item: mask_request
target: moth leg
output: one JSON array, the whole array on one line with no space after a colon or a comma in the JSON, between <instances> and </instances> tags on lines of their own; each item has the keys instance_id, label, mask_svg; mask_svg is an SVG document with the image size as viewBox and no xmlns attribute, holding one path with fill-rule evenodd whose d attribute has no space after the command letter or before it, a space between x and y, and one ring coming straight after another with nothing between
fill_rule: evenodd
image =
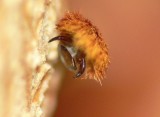
<instances>
[{"instance_id":1,"label":"moth leg","mask_svg":"<svg viewBox=\"0 0 160 117\"><path fill-rule=\"evenodd\" d=\"M79 68L77 74L76 72L75 78L77 78L81 76L84 72L86 67L85 57L84 56L80 56L79 59L78 57L76 62L78 62L75 64L79 64Z\"/></svg>"},{"instance_id":2,"label":"moth leg","mask_svg":"<svg viewBox=\"0 0 160 117\"><path fill-rule=\"evenodd\" d=\"M60 45L59 49L60 53L60 57L63 63L68 69L72 70L76 70L77 69L76 64L74 59L69 52L66 47L60 44L59 47Z\"/></svg>"},{"instance_id":3,"label":"moth leg","mask_svg":"<svg viewBox=\"0 0 160 117\"><path fill-rule=\"evenodd\" d=\"M48 43L50 43L50 42L58 40L63 41L71 41L71 38L68 36L58 36L56 37L55 37L49 40Z\"/></svg>"}]
</instances>

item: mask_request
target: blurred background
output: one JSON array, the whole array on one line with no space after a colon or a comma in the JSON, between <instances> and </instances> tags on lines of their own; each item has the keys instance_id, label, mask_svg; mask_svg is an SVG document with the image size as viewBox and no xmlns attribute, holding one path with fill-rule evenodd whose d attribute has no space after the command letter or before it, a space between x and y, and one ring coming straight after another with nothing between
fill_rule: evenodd
<instances>
[{"instance_id":1,"label":"blurred background","mask_svg":"<svg viewBox=\"0 0 160 117\"><path fill-rule=\"evenodd\" d=\"M93 80L87 80L73 79L67 74L63 82L62 86L60 90L57 110L54 117L160 117L160 1L158 0L65 0L68 6L71 11L78 11L93 22L93 24L97 26L101 32L107 44L108 45L111 63L107 72L107 76L102 82L102 86Z\"/></svg>"}]
</instances>

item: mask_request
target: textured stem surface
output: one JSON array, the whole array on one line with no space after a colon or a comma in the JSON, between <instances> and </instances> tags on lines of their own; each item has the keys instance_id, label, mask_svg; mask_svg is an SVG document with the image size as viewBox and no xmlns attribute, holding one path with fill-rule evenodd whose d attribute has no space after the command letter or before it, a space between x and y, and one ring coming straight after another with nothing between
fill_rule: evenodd
<instances>
[{"instance_id":1,"label":"textured stem surface","mask_svg":"<svg viewBox=\"0 0 160 117\"><path fill-rule=\"evenodd\" d=\"M56 104L56 94L60 80L56 74L54 68L54 66L50 66L46 61L46 55L47 57L50 49L52 49L51 59L52 57L53 63L57 58L57 43L52 44L52 46L48 48L48 40L56 35L55 28L55 24L57 17L60 11L60 0L1 0L0 5L0 67L0 117L33 117L48 116L53 110L48 109L54 109ZM49 84L52 84L52 93L54 94L49 95L45 92L50 88Z\"/></svg>"}]
</instances>

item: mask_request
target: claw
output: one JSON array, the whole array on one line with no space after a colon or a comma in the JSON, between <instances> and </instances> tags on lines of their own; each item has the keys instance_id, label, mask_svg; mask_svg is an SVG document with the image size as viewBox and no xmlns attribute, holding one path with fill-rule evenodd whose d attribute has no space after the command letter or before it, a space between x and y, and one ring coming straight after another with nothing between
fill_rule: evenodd
<instances>
[{"instance_id":1,"label":"claw","mask_svg":"<svg viewBox=\"0 0 160 117\"><path fill-rule=\"evenodd\" d=\"M84 72L86 67L86 64L84 56L80 56L79 59L78 57L76 62L78 62L75 64L79 64L79 68L77 74L76 72L75 78L77 78L81 76Z\"/></svg>"},{"instance_id":2,"label":"claw","mask_svg":"<svg viewBox=\"0 0 160 117\"><path fill-rule=\"evenodd\" d=\"M62 41L71 42L71 37L69 36L58 36L56 37L55 37L49 40L48 43L52 42L53 41L59 40Z\"/></svg>"},{"instance_id":3,"label":"claw","mask_svg":"<svg viewBox=\"0 0 160 117\"><path fill-rule=\"evenodd\" d=\"M71 42L72 42L71 38L68 36L59 36L55 37L49 40L48 43L52 42L53 41L58 40L62 41L59 45L60 57L63 63L68 69L73 71L77 71L77 72L74 78L78 78L79 77L84 73L86 66L85 57L83 53L79 51L78 51L76 56L74 57L73 58L70 52L69 52L65 46L66 45L70 43Z\"/></svg>"},{"instance_id":4,"label":"claw","mask_svg":"<svg viewBox=\"0 0 160 117\"><path fill-rule=\"evenodd\" d=\"M63 40L67 38L64 36L58 36L56 37L55 37L49 40L48 43L49 43L56 40Z\"/></svg>"},{"instance_id":5,"label":"claw","mask_svg":"<svg viewBox=\"0 0 160 117\"><path fill-rule=\"evenodd\" d=\"M67 68L71 70L76 70L77 69L75 61L65 46L61 45L60 46L60 56L62 61Z\"/></svg>"}]
</instances>

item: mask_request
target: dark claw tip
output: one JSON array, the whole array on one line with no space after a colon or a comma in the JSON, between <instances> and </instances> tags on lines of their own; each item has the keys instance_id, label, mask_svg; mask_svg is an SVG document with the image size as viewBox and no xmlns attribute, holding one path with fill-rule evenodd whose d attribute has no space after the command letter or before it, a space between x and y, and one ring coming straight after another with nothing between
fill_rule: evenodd
<instances>
[{"instance_id":1,"label":"dark claw tip","mask_svg":"<svg viewBox=\"0 0 160 117\"><path fill-rule=\"evenodd\" d=\"M82 57L79 62L79 70L77 74L76 74L74 78L77 78L81 76L84 72L86 67L85 59L86 58Z\"/></svg>"}]
</instances>

